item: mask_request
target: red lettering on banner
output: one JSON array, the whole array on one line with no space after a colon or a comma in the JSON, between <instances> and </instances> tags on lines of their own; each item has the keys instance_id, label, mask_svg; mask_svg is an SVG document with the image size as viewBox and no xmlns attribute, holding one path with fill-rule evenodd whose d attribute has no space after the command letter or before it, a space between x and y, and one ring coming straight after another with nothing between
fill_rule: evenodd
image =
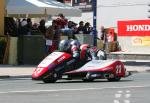
<instances>
[{"instance_id":1,"label":"red lettering on banner","mask_svg":"<svg viewBox=\"0 0 150 103\"><path fill-rule=\"evenodd\" d=\"M118 36L150 36L150 20L131 20L129 21L118 21Z\"/></svg>"}]
</instances>

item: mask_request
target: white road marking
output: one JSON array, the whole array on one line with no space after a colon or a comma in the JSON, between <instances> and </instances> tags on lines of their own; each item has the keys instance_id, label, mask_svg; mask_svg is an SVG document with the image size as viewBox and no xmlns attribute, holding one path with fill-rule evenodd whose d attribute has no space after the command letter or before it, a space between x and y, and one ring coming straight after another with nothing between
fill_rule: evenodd
<instances>
[{"instance_id":1,"label":"white road marking","mask_svg":"<svg viewBox=\"0 0 150 103\"><path fill-rule=\"evenodd\" d=\"M125 92L121 90L117 91L117 93L115 94L115 98L114 103L119 103L119 100L123 100L124 102L125 103L130 103L130 100L128 100L131 96L130 92L132 92L130 90L126 90ZM124 93L125 93L124 98L121 98ZM117 99L118 99L118 100L117 101Z\"/></svg>"},{"instance_id":2,"label":"white road marking","mask_svg":"<svg viewBox=\"0 0 150 103\"><path fill-rule=\"evenodd\" d=\"M144 85L146 86L142 85L144 86L131 86L117 87L111 87L97 88L82 88L68 89L70 88L66 89L59 89L45 90L26 90L20 91L22 90L18 91L20 90L16 91L1 91L0 94L16 93L32 93L45 92L57 92L70 91L83 91L94 90L98 90L111 89L120 89L133 88L139 88L150 87L150 85Z\"/></svg>"},{"instance_id":3,"label":"white road marking","mask_svg":"<svg viewBox=\"0 0 150 103\"><path fill-rule=\"evenodd\" d=\"M122 95L123 94L115 94L115 98L120 98Z\"/></svg>"},{"instance_id":4,"label":"white road marking","mask_svg":"<svg viewBox=\"0 0 150 103\"><path fill-rule=\"evenodd\" d=\"M58 97L60 95L55 95L53 96Z\"/></svg>"},{"instance_id":5,"label":"white road marking","mask_svg":"<svg viewBox=\"0 0 150 103\"><path fill-rule=\"evenodd\" d=\"M123 91L118 91L118 93L123 93Z\"/></svg>"},{"instance_id":6,"label":"white road marking","mask_svg":"<svg viewBox=\"0 0 150 103\"><path fill-rule=\"evenodd\" d=\"M130 90L126 90L126 93L130 93Z\"/></svg>"},{"instance_id":7,"label":"white road marking","mask_svg":"<svg viewBox=\"0 0 150 103\"><path fill-rule=\"evenodd\" d=\"M124 103L130 103L130 100L124 100Z\"/></svg>"},{"instance_id":8,"label":"white road marking","mask_svg":"<svg viewBox=\"0 0 150 103\"><path fill-rule=\"evenodd\" d=\"M125 94L125 98L130 98L131 96L131 94Z\"/></svg>"},{"instance_id":9,"label":"white road marking","mask_svg":"<svg viewBox=\"0 0 150 103\"><path fill-rule=\"evenodd\" d=\"M119 100L114 100L114 103L120 103Z\"/></svg>"}]
</instances>

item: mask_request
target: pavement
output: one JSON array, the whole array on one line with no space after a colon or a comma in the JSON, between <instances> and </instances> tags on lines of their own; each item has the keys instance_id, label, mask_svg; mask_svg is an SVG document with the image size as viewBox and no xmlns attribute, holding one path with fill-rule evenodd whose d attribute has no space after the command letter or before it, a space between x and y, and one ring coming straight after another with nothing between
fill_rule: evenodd
<instances>
[{"instance_id":1,"label":"pavement","mask_svg":"<svg viewBox=\"0 0 150 103\"><path fill-rule=\"evenodd\" d=\"M0 65L0 79L9 78L31 78L31 76L33 72L36 67L35 65ZM150 72L150 66L146 65L141 65L137 66L133 65L125 65L127 71L134 72Z\"/></svg>"},{"instance_id":2,"label":"pavement","mask_svg":"<svg viewBox=\"0 0 150 103\"><path fill-rule=\"evenodd\" d=\"M31 78L31 76L36 66L32 65L0 65L0 79L9 78Z\"/></svg>"}]
</instances>

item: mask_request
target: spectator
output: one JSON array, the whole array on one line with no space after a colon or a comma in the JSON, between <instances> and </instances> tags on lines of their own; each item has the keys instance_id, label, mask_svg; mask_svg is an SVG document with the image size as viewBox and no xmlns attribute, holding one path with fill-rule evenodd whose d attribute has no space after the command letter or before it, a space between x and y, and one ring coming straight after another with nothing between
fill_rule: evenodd
<instances>
[{"instance_id":1,"label":"spectator","mask_svg":"<svg viewBox=\"0 0 150 103\"><path fill-rule=\"evenodd\" d=\"M76 34L83 34L84 30L84 22L82 21L79 22L79 28L78 26Z\"/></svg>"},{"instance_id":2,"label":"spectator","mask_svg":"<svg viewBox=\"0 0 150 103\"><path fill-rule=\"evenodd\" d=\"M105 38L106 34L106 31L104 27L105 26L101 26L99 36L98 34L98 38L102 40L106 39L106 36Z\"/></svg>"},{"instance_id":3,"label":"spectator","mask_svg":"<svg viewBox=\"0 0 150 103\"><path fill-rule=\"evenodd\" d=\"M23 19L21 20L23 21L20 21L19 34L22 35L26 35L27 33L27 27L26 29L27 22L25 18Z\"/></svg>"},{"instance_id":4,"label":"spectator","mask_svg":"<svg viewBox=\"0 0 150 103\"><path fill-rule=\"evenodd\" d=\"M45 24L45 20L43 18L40 22L40 25L38 27L39 31L44 35L45 38L46 29Z\"/></svg>"},{"instance_id":5,"label":"spectator","mask_svg":"<svg viewBox=\"0 0 150 103\"><path fill-rule=\"evenodd\" d=\"M85 24L85 25L83 29L83 33L86 34L90 34L92 32L92 28L90 27L90 23L88 22L86 23Z\"/></svg>"},{"instance_id":6,"label":"spectator","mask_svg":"<svg viewBox=\"0 0 150 103\"><path fill-rule=\"evenodd\" d=\"M74 35L77 31L77 24L73 22L72 23L73 33Z\"/></svg>"},{"instance_id":7,"label":"spectator","mask_svg":"<svg viewBox=\"0 0 150 103\"><path fill-rule=\"evenodd\" d=\"M26 18L22 19L21 24L21 26L25 26L27 23L26 19L24 19Z\"/></svg>"},{"instance_id":8,"label":"spectator","mask_svg":"<svg viewBox=\"0 0 150 103\"><path fill-rule=\"evenodd\" d=\"M5 28L4 32L5 30L5 35L15 36L19 36L17 34L17 27L16 23L14 19L10 17L5 17L5 25L4 30Z\"/></svg>"},{"instance_id":9,"label":"spectator","mask_svg":"<svg viewBox=\"0 0 150 103\"><path fill-rule=\"evenodd\" d=\"M21 23L20 32L20 34L28 35L26 34L31 35L32 27L32 22L30 18L26 19L23 19Z\"/></svg>"},{"instance_id":10,"label":"spectator","mask_svg":"<svg viewBox=\"0 0 150 103\"><path fill-rule=\"evenodd\" d=\"M56 19L58 26L59 24L60 28L64 28L68 23L68 21L63 14L59 14L58 16L60 16Z\"/></svg>"},{"instance_id":11,"label":"spectator","mask_svg":"<svg viewBox=\"0 0 150 103\"><path fill-rule=\"evenodd\" d=\"M34 23L32 27L32 30L38 30L38 24L36 23Z\"/></svg>"},{"instance_id":12,"label":"spectator","mask_svg":"<svg viewBox=\"0 0 150 103\"><path fill-rule=\"evenodd\" d=\"M76 28L77 24L72 21L69 21L68 24L68 28L72 30L71 34L72 32L71 38L74 39L75 39L75 34L77 30L77 26Z\"/></svg>"},{"instance_id":13,"label":"spectator","mask_svg":"<svg viewBox=\"0 0 150 103\"><path fill-rule=\"evenodd\" d=\"M36 23L35 22L32 26L32 33L30 34L35 35L39 35L39 32L41 34L40 30L38 28L38 24Z\"/></svg>"},{"instance_id":14,"label":"spectator","mask_svg":"<svg viewBox=\"0 0 150 103\"><path fill-rule=\"evenodd\" d=\"M54 20L52 21L52 25L48 27L48 28L45 35L46 42L46 46L45 51L46 55L50 54L51 52L57 49L59 41L60 41L60 32L61 34L59 26L58 27L57 22L58 21Z\"/></svg>"},{"instance_id":15,"label":"spectator","mask_svg":"<svg viewBox=\"0 0 150 103\"><path fill-rule=\"evenodd\" d=\"M27 34L30 35L31 35L32 27L32 22L30 18L29 19L28 17L26 26L27 30Z\"/></svg>"}]
</instances>

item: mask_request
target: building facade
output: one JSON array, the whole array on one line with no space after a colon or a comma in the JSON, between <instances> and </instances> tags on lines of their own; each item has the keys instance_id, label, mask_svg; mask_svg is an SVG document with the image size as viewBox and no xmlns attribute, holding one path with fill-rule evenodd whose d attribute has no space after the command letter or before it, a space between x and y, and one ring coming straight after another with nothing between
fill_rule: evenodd
<instances>
[{"instance_id":1,"label":"building facade","mask_svg":"<svg viewBox=\"0 0 150 103\"><path fill-rule=\"evenodd\" d=\"M118 21L122 21L139 20L150 20L150 1L148 0L97 0L97 30L99 31L101 26L103 26L107 28L113 27L116 31L117 33L118 31ZM143 44L137 45L133 44L133 42L137 36L138 38L139 39L144 41L142 42L147 42L150 44L150 31L148 31L145 37L144 35L142 36L137 35L135 36L132 35L128 36L126 35L122 36L118 36L118 40L121 46L123 51L132 52L140 52L140 53L144 52L149 53L150 51L150 45L148 45ZM83 10L82 17L76 17L70 18L73 20L77 22L77 23L82 20L82 21L89 22L93 25L93 13L92 11L88 11L84 12ZM77 1L81 1L79 0L74 0ZM80 4L83 6L83 3ZM86 0L82 0L84 1ZM80 7L79 5L78 7Z\"/></svg>"}]
</instances>

